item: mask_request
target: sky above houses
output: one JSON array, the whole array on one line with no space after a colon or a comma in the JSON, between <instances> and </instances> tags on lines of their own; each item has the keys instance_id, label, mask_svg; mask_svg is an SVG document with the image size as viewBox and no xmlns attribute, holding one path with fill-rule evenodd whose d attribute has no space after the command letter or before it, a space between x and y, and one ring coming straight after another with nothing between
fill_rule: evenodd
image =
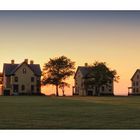
<instances>
[{"instance_id":1,"label":"sky above houses","mask_svg":"<svg viewBox=\"0 0 140 140\"><path fill-rule=\"evenodd\" d=\"M26 58L31 59L40 64L42 69L43 64L51 58L59 56L64 55L70 58L76 62L76 67L84 65L85 62L92 64L95 60L99 61L103 61L107 63L110 68L116 69L120 78L119 83L115 83L115 94L127 94L128 88L131 84L130 79L135 71L140 67L140 11L0 11L0 68L2 72L3 63L7 63L14 59L18 63L22 62ZM54 93L55 87L48 87L47 90L43 87L43 92ZM72 91L71 87L66 92L70 95ZM69 81L73 86L73 77Z\"/></svg>"}]
</instances>

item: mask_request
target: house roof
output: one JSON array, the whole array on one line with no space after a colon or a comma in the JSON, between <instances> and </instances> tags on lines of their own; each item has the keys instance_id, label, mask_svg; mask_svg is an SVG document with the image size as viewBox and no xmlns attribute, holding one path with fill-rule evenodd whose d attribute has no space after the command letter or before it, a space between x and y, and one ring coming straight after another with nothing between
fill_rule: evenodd
<instances>
[{"instance_id":1,"label":"house roof","mask_svg":"<svg viewBox=\"0 0 140 140\"><path fill-rule=\"evenodd\" d=\"M86 77L89 72L90 72L91 68L86 66L78 66L77 70L74 77L74 79L78 71L82 71L81 72L83 76L83 78Z\"/></svg>"},{"instance_id":2,"label":"house roof","mask_svg":"<svg viewBox=\"0 0 140 140\"><path fill-rule=\"evenodd\" d=\"M8 76L9 76L15 73L20 66L24 63L26 63L27 65L28 66L29 66L32 71L33 71L35 75L40 76L41 76L41 72L40 65L38 64L28 64L26 62L22 62L21 64L14 64L4 63L3 70L4 73L5 71L5 75Z\"/></svg>"},{"instance_id":3,"label":"house roof","mask_svg":"<svg viewBox=\"0 0 140 140\"><path fill-rule=\"evenodd\" d=\"M132 81L133 79L137 73L138 72L140 72L140 69L137 69L133 75L131 79Z\"/></svg>"}]
</instances>

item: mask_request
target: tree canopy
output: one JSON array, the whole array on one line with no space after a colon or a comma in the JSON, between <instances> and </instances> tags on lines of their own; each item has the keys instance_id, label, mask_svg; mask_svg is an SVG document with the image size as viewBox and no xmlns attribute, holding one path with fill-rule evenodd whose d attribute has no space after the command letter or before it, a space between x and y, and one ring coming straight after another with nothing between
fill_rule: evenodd
<instances>
[{"instance_id":1,"label":"tree canopy","mask_svg":"<svg viewBox=\"0 0 140 140\"><path fill-rule=\"evenodd\" d=\"M70 60L70 59L65 56L60 56L62 57L57 57L49 60L49 62L44 64L43 72L43 76L42 83L44 85L48 84L55 85L56 87L56 96L59 96L58 89L60 87L68 86L68 83L64 82L66 79L74 74L75 64L76 63Z\"/></svg>"},{"instance_id":2,"label":"tree canopy","mask_svg":"<svg viewBox=\"0 0 140 140\"><path fill-rule=\"evenodd\" d=\"M96 90L97 95L100 95L100 90L99 90L101 86L105 85L110 86L110 83L114 81L118 82L119 78L119 76L117 74L116 70L112 70L108 67L107 66L105 62L100 62L96 61L93 65L88 66L90 70L86 77L85 83L84 83L86 87L90 85L94 85Z\"/></svg>"}]
</instances>

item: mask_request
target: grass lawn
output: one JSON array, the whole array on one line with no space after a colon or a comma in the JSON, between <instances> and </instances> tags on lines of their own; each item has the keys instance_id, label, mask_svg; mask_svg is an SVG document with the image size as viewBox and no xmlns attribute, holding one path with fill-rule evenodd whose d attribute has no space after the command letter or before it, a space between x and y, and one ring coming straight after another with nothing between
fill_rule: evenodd
<instances>
[{"instance_id":1,"label":"grass lawn","mask_svg":"<svg viewBox=\"0 0 140 140\"><path fill-rule=\"evenodd\" d=\"M0 129L140 129L140 96L130 97L48 97L44 96L40 97L34 96L10 96L12 97L4 96L0 96Z\"/></svg>"}]
</instances>

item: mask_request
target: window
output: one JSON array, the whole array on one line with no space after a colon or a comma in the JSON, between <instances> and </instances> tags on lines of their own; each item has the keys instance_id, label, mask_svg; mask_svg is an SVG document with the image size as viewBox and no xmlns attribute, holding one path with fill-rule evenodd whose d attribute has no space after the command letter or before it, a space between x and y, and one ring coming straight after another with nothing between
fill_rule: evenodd
<instances>
[{"instance_id":1,"label":"window","mask_svg":"<svg viewBox=\"0 0 140 140\"><path fill-rule=\"evenodd\" d=\"M136 86L138 86L139 82L138 84L138 80L136 83Z\"/></svg>"},{"instance_id":2,"label":"window","mask_svg":"<svg viewBox=\"0 0 140 140\"><path fill-rule=\"evenodd\" d=\"M133 86L135 86L135 82L133 82Z\"/></svg>"},{"instance_id":3,"label":"window","mask_svg":"<svg viewBox=\"0 0 140 140\"><path fill-rule=\"evenodd\" d=\"M31 82L34 82L34 77L31 77Z\"/></svg>"},{"instance_id":4,"label":"window","mask_svg":"<svg viewBox=\"0 0 140 140\"><path fill-rule=\"evenodd\" d=\"M23 91L25 90L25 86L23 84L21 87L22 92Z\"/></svg>"},{"instance_id":5,"label":"window","mask_svg":"<svg viewBox=\"0 0 140 140\"><path fill-rule=\"evenodd\" d=\"M16 92L17 94L18 90L18 85L14 84L13 87L13 92Z\"/></svg>"},{"instance_id":6,"label":"window","mask_svg":"<svg viewBox=\"0 0 140 140\"><path fill-rule=\"evenodd\" d=\"M109 88L109 92L112 92L112 88Z\"/></svg>"},{"instance_id":7,"label":"window","mask_svg":"<svg viewBox=\"0 0 140 140\"><path fill-rule=\"evenodd\" d=\"M31 85L31 92L34 92L34 85Z\"/></svg>"},{"instance_id":8,"label":"window","mask_svg":"<svg viewBox=\"0 0 140 140\"><path fill-rule=\"evenodd\" d=\"M102 86L102 92L104 92L104 86Z\"/></svg>"},{"instance_id":9,"label":"window","mask_svg":"<svg viewBox=\"0 0 140 140\"><path fill-rule=\"evenodd\" d=\"M137 79L139 79L139 75L137 75Z\"/></svg>"},{"instance_id":10,"label":"window","mask_svg":"<svg viewBox=\"0 0 140 140\"><path fill-rule=\"evenodd\" d=\"M14 77L14 81L17 82L18 82L18 77Z\"/></svg>"},{"instance_id":11,"label":"window","mask_svg":"<svg viewBox=\"0 0 140 140\"><path fill-rule=\"evenodd\" d=\"M138 94L139 91L137 87L136 91Z\"/></svg>"},{"instance_id":12,"label":"window","mask_svg":"<svg viewBox=\"0 0 140 140\"><path fill-rule=\"evenodd\" d=\"M135 93L135 88L133 88L133 93Z\"/></svg>"},{"instance_id":13,"label":"window","mask_svg":"<svg viewBox=\"0 0 140 140\"><path fill-rule=\"evenodd\" d=\"M23 68L23 74L26 74L26 70L27 69Z\"/></svg>"},{"instance_id":14,"label":"window","mask_svg":"<svg viewBox=\"0 0 140 140\"><path fill-rule=\"evenodd\" d=\"M37 87L37 92L40 93L40 87Z\"/></svg>"}]
</instances>

